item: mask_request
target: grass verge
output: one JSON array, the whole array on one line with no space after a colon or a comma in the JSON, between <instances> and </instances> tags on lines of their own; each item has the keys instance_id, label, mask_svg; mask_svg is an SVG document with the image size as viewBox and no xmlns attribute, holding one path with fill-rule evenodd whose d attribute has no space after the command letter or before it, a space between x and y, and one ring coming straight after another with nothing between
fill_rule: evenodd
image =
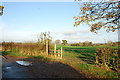
<instances>
[{"instance_id":1,"label":"grass verge","mask_svg":"<svg viewBox=\"0 0 120 80\"><path fill-rule=\"evenodd\" d=\"M97 47L88 47L72 46L63 46L64 51L63 56L64 61L68 62L68 64L72 66L77 68L77 70L79 70L83 72L84 73L91 75L92 77L99 78L120 78L120 73L113 71L109 69L104 68L106 67L101 67L101 68L96 66L95 63L95 58L96 48L100 47L99 48L101 47L97 46L99 47L95 46ZM117 48L115 47L111 47L115 49Z\"/></svg>"}]
</instances>

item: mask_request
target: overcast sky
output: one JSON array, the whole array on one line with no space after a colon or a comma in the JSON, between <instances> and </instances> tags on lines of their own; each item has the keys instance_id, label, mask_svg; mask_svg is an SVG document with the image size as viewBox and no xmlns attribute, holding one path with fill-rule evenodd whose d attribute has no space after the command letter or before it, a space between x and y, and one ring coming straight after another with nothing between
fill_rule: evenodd
<instances>
[{"instance_id":1,"label":"overcast sky","mask_svg":"<svg viewBox=\"0 0 120 80\"><path fill-rule=\"evenodd\" d=\"M88 25L84 24L77 27L78 28L73 27L74 21L73 17L79 15L79 8L76 2L4 2L3 4L5 7L3 16L0 17L0 36L0 41L15 41L19 42L32 41L36 41L38 36L41 32L45 32L50 31L53 38L53 41L57 39L61 40L65 39L69 41L67 42L78 42L91 41L95 43L103 43L107 41L114 41L112 42L118 41L118 34L117 32L113 32L109 33L105 32L105 30L100 30L98 34L93 33L89 31L90 29Z\"/></svg>"}]
</instances>

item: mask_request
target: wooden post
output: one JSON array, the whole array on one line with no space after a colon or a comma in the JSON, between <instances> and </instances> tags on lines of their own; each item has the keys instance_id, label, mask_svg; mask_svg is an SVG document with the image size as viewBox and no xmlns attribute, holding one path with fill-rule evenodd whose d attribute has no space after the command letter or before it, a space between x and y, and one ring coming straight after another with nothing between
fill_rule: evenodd
<instances>
[{"instance_id":1,"label":"wooden post","mask_svg":"<svg viewBox=\"0 0 120 80\"><path fill-rule=\"evenodd\" d=\"M95 53L95 58L96 62L95 62L97 66L98 64L98 58L97 53Z\"/></svg>"},{"instance_id":2,"label":"wooden post","mask_svg":"<svg viewBox=\"0 0 120 80\"><path fill-rule=\"evenodd\" d=\"M48 40L46 40L46 53L48 56Z\"/></svg>"},{"instance_id":3,"label":"wooden post","mask_svg":"<svg viewBox=\"0 0 120 80\"><path fill-rule=\"evenodd\" d=\"M61 60L62 58L62 46L61 48Z\"/></svg>"},{"instance_id":4,"label":"wooden post","mask_svg":"<svg viewBox=\"0 0 120 80\"><path fill-rule=\"evenodd\" d=\"M57 56L59 57L61 52L59 48L58 50L58 55Z\"/></svg>"},{"instance_id":5,"label":"wooden post","mask_svg":"<svg viewBox=\"0 0 120 80\"><path fill-rule=\"evenodd\" d=\"M56 58L56 43L54 46L54 54Z\"/></svg>"},{"instance_id":6,"label":"wooden post","mask_svg":"<svg viewBox=\"0 0 120 80\"><path fill-rule=\"evenodd\" d=\"M55 43L54 49L54 53L56 53L56 45Z\"/></svg>"}]
</instances>

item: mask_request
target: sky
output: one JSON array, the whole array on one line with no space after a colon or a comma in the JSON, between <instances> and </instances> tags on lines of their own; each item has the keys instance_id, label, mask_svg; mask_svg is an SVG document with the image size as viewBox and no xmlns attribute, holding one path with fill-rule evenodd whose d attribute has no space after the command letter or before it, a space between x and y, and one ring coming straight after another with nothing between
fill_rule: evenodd
<instances>
[{"instance_id":1,"label":"sky","mask_svg":"<svg viewBox=\"0 0 120 80\"><path fill-rule=\"evenodd\" d=\"M81 2L79 1L86 2L94 2L107 1L111 1L109 2L114 1L120 1L118 0L0 0L3 2L75 2L73 1Z\"/></svg>"},{"instance_id":2,"label":"sky","mask_svg":"<svg viewBox=\"0 0 120 80\"><path fill-rule=\"evenodd\" d=\"M4 2L1 4L5 7L4 9L4 13L1 17L0 15L0 42L5 41L23 42L32 41L37 41L38 37L41 32L46 32L50 31L53 41L58 40L56 39L62 40L66 40L69 42L67 43L79 42L90 41L94 43L104 43L108 41L114 41L112 42L118 41L118 32L114 32L108 33L104 30L103 29L97 32L99 33L97 34L90 32L90 28L88 25L84 24L81 25L77 27L73 27L74 23L74 21L73 17L79 15L79 11L80 11L79 7L76 2Z\"/></svg>"}]
</instances>

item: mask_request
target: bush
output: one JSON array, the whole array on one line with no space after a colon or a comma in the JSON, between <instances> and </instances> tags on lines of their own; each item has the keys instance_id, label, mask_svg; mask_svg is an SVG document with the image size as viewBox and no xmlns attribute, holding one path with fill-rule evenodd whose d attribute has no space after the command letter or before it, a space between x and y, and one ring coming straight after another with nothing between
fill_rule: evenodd
<instances>
[{"instance_id":1,"label":"bush","mask_svg":"<svg viewBox=\"0 0 120 80\"><path fill-rule=\"evenodd\" d=\"M120 71L120 56L119 52L120 50L115 49L117 50L109 48L97 48L96 51L96 64L99 66L105 66L105 67L113 69L117 71Z\"/></svg>"},{"instance_id":2,"label":"bush","mask_svg":"<svg viewBox=\"0 0 120 80\"><path fill-rule=\"evenodd\" d=\"M36 56L45 55L46 51L46 44L40 43L24 43L18 44L20 43L7 42L3 42L2 45L2 51L7 51L16 52L20 52L18 53L32 56ZM52 45L49 45L49 49L53 49Z\"/></svg>"}]
</instances>

